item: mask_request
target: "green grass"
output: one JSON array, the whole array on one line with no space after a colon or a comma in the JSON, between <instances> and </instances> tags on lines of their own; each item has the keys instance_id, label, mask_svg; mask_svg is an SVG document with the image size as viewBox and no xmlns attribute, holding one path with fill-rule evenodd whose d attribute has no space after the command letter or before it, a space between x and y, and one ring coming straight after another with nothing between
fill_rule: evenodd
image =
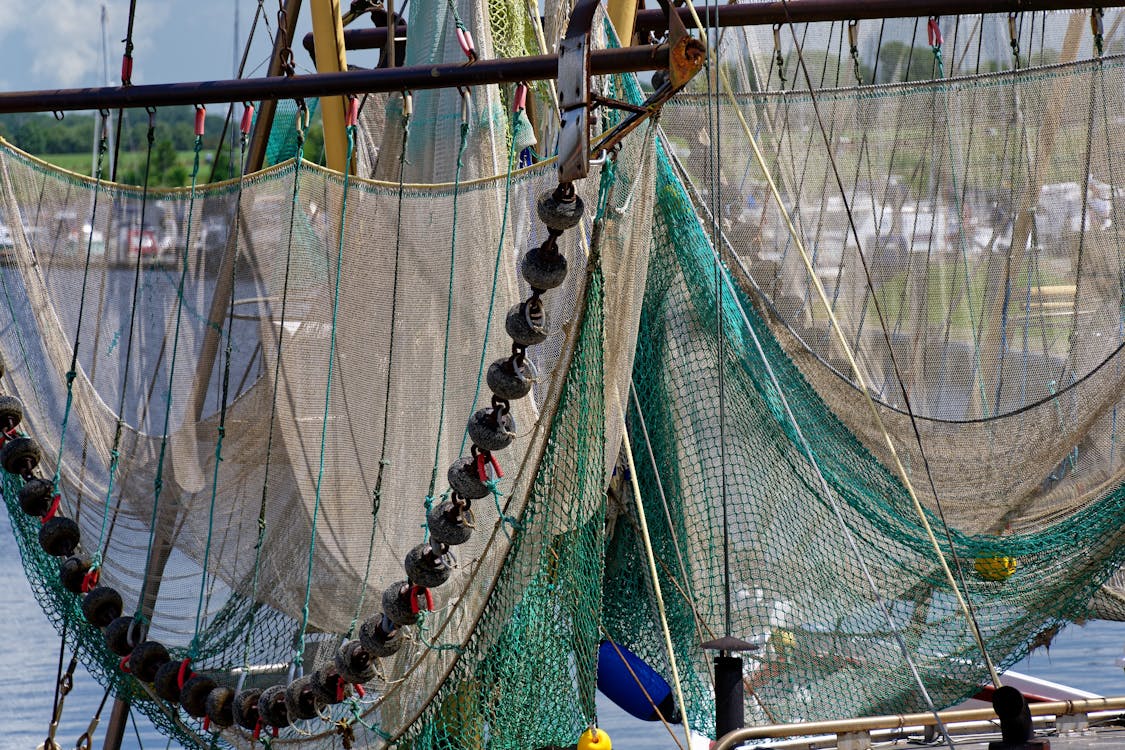
<instances>
[{"instance_id":1,"label":"green grass","mask_svg":"<svg viewBox=\"0 0 1125 750\"><path fill-rule=\"evenodd\" d=\"M60 167L83 175L92 176L91 153L68 153L35 155L43 160ZM121 152L118 170L119 177L130 174L143 175L146 154L143 150L139 152ZM190 150L176 152L177 165L182 166L189 178L184 184L189 184L191 171L193 164L194 152ZM205 179L210 173L210 160L214 155L209 152L203 152L201 162L201 179ZM108 168L109 160L107 156L102 177L108 179Z\"/></svg>"}]
</instances>

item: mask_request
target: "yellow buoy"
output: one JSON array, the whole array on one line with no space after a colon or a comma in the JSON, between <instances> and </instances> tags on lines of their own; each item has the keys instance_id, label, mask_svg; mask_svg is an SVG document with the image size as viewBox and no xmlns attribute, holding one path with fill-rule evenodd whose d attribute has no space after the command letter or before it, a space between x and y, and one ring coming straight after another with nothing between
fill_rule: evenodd
<instances>
[{"instance_id":1,"label":"yellow buoy","mask_svg":"<svg viewBox=\"0 0 1125 750\"><path fill-rule=\"evenodd\" d=\"M577 750L612 750L612 743L608 734L603 730L596 727L591 727L581 734L577 744Z\"/></svg>"},{"instance_id":2,"label":"yellow buoy","mask_svg":"<svg viewBox=\"0 0 1125 750\"><path fill-rule=\"evenodd\" d=\"M1009 578L1017 569L1017 563L1015 558L1003 556L983 557L975 559L974 568L980 577L988 581L1003 581Z\"/></svg>"}]
</instances>

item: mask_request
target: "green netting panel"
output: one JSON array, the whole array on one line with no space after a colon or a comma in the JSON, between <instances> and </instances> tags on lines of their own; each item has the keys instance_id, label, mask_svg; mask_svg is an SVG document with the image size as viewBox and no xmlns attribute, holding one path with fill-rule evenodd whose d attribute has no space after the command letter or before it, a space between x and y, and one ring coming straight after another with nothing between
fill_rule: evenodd
<instances>
[{"instance_id":1,"label":"green netting panel","mask_svg":"<svg viewBox=\"0 0 1125 750\"><path fill-rule=\"evenodd\" d=\"M292 158L296 155L298 134L296 120L298 110L296 102L287 99L277 101L274 119L266 149L265 166L275 165ZM314 98L306 102L309 116L311 121L315 117L319 108L319 99Z\"/></svg>"},{"instance_id":2,"label":"green netting panel","mask_svg":"<svg viewBox=\"0 0 1125 750\"><path fill-rule=\"evenodd\" d=\"M780 346L748 295L724 288L726 469L730 530L733 633L762 647L747 659L747 717L752 722L807 720L922 709L923 705L901 653L835 517L832 503L837 503L892 617L937 704L948 705L971 693L988 674L903 487L828 409ZM720 485L718 360L714 262L710 242L671 163L661 153L653 251L634 376L667 505L662 504L656 474L642 447L637 447L641 485L657 556L694 726L709 726L708 667L698 643L722 633L724 613ZM1120 562L1125 490L1113 488L1081 511L1033 532L1000 537L951 531L971 599L992 657L1003 667L1023 657L1039 633L1083 613L1092 593ZM607 558L606 621L610 633L669 675L652 614L641 618L636 604L646 585L630 527L619 524ZM768 362L832 492L826 496L769 377ZM989 575L994 558L1011 558L1016 564L1014 575ZM629 429L636 446L645 443L635 412ZM753 344L755 336L765 351L765 362Z\"/></svg>"},{"instance_id":3,"label":"green netting panel","mask_svg":"<svg viewBox=\"0 0 1125 750\"><path fill-rule=\"evenodd\" d=\"M468 646L435 703L411 733L404 747L458 750L484 746L507 750L572 744L595 716L594 691L599 625L604 528L603 457L601 452L603 407L599 395L603 384L601 346L603 324L600 274L596 269L591 275L581 333L534 490L524 514L515 522L515 542L477 634ZM526 581L526 585L512 585L505 581Z\"/></svg>"}]
</instances>

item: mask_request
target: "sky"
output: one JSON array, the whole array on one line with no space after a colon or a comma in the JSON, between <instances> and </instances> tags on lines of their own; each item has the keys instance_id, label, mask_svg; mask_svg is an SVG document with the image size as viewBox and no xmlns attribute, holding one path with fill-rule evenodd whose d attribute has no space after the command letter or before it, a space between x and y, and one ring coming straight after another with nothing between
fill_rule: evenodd
<instances>
[{"instance_id":1,"label":"sky","mask_svg":"<svg viewBox=\"0 0 1125 750\"><path fill-rule=\"evenodd\" d=\"M106 34L109 80L118 85L128 17L129 0L0 0L0 91L66 88L105 85L100 16L103 6L106 11ZM258 0L137 0L134 36L134 84L234 78L236 14L240 40L239 54L259 5ZM278 0L261 0L265 23L259 22L247 66L247 75L265 75L277 22ZM313 72L311 60L299 41L312 28L305 0L293 46L299 73ZM349 54L349 62L369 67L375 63L374 52Z\"/></svg>"}]
</instances>

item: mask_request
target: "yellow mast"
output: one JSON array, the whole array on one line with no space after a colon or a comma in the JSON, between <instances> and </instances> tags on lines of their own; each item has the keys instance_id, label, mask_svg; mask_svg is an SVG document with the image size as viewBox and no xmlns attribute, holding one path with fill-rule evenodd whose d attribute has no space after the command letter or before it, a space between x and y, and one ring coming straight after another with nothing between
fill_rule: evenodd
<instances>
[{"instance_id":1,"label":"yellow mast","mask_svg":"<svg viewBox=\"0 0 1125 750\"><path fill-rule=\"evenodd\" d=\"M321 73L340 72L347 70L346 56L339 0L312 0L311 9L317 71ZM321 97L321 110L323 121L326 164L330 169L343 172L346 164L347 147L345 126L346 104L342 96Z\"/></svg>"},{"instance_id":2,"label":"yellow mast","mask_svg":"<svg viewBox=\"0 0 1125 750\"><path fill-rule=\"evenodd\" d=\"M607 4L609 17L617 33L621 47L631 46L635 25L636 14L638 7L644 0L609 0Z\"/></svg>"}]
</instances>

